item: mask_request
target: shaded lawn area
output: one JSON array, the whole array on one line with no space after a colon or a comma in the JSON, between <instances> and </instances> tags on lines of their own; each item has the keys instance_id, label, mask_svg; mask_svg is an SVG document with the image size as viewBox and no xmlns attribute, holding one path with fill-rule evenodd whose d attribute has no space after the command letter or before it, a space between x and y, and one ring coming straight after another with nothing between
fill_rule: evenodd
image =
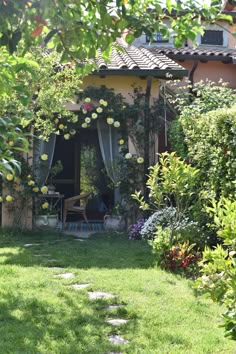
<instances>
[{"instance_id":1,"label":"shaded lawn area","mask_svg":"<svg viewBox=\"0 0 236 354\"><path fill-rule=\"evenodd\" d=\"M149 246L140 241L128 241L126 235L118 234L98 234L87 240L81 242L72 237L48 232L22 234L1 230L0 235L0 353L21 354L19 353L69 354L83 353L100 354L113 352L154 354L173 353L234 353L235 343L225 338L223 329L219 327L221 309L209 300L195 297L191 288L191 282L178 276L163 271L156 267ZM97 290L117 294L117 299L88 301L87 291ZM122 346L111 344L108 340L108 335L118 334L130 342ZM128 323L120 327L113 327L104 321L109 318L122 318L129 319ZM74 290L69 287L75 283L92 283L86 290ZM76 276L71 279L62 279L54 276L64 272L73 272ZM123 308L109 312L105 308L108 304L125 304ZM24 247L28 243L37 244L29 247Z\"/></svg>"}]
</instances>

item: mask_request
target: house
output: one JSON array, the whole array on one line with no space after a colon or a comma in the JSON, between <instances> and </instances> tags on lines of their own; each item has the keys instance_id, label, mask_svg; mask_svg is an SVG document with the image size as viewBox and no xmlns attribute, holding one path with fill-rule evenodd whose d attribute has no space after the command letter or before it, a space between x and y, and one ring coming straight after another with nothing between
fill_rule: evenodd
<instances>
[{"instance_id":1,"label":"house","mask_svg":"<svg viewBox=\"0 0 236 354\"><path fill-rule=\"evenodd\" d=\"M131 96L134 87L142 89L148 96L148 100L151 104L159 95L160 80L181 79L187 75L188 71L180 65L162 53L157 53L153 54L146 48L138 48L132 45L131 46L121 40L119 43L122 48L113 47L109 62L105 62L101 56L97 59L98 69L88 76L83 81L83 89L90 87L99 87L104 86L109 89L113 89L115 94L121 94L127 102L132 103L133 98ZM92 159L94 169L89 174L97 177L99 181L100 189L99 193L100 197L93 206L96 209L100 209L110 199L114 201L113 191L109 191L101 173L102 168L107 170L107 165L112 157L111 146L110 141L118 143L117 139L110 138L109 144L109 149L104 147L107 142L108 134L105 130L100 129L97 125L90 129L81 130L70 139L68 140L60 136L53 136L49 143L42 143L40 149L41 153L48 152L50 165L60 159L64 167L63 171L56 179L56 186L58 191L65 196L72 196L80 193L81 189L81 184L84 183L82 171L89 171L89 167L84 165L85 160ZM9 226L14 224L14 213L3 204L2 211L2 226ZM24 222L24 225L30 228L32 227L32 208L27 210ZM76 102L73 104L68 104L67 108L75 113L81 111L81 102ZM131 141L129 141L129 152L135 152L134 147ZM155 152L159 151L158 142L157 140L154 145ZM119 148L112 145L113 150ZM113 110L113 114L118 113ZM109 128L110 133L113 130Z\"/></svg>"},{"instance_id":2,"label":"house","mask_svg":"<svg viewBox=\"0 0 236 354\"><path fill-rule=\"evenodd\" d=\"M155 39L151 44L148 37L144 35L134 41L133 45L140 47L146 48L154 55L158 55L163 54L188 70L189 74L189 79L192 83L207 79L217 82L221 79L225 82L229 82L229 87L236 88L236 39L233 35L233 32L236 32L236 6L232 5L234 1L226 1L224 5L222 13L233 16L233 23L232 25L223 20L213 24L211 24L206 28L203 36L198 35L196 40L198 44L196 48L191 41L187 40L182 48L174 48L173 42L173 38L166 39L162 37L160 33L156 34Z\"/></svg>"}]
</instances>

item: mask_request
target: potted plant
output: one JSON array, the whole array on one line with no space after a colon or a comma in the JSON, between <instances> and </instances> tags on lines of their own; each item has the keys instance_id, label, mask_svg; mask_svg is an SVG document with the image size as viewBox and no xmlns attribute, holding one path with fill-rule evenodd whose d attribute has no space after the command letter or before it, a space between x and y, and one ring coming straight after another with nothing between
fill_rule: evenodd
<instances>
[{"instance_id":1,"label":"potted plant","mask_svg":"<svg viewBox=\"0 0 236 354\"><path fill-rule=\"evenodd\" d=\"M34 220L35 226L38 228L56 228L58 221L58 212L53 206L49 204L49 203L46 199L41 201L37 201L36 214Z\"/></svg>"},{"instance_id":2,"label":"potted plant","mask_svg":"<svg viewBox=\"0 0 236 354\"><path fill-rule=\"evenodd\" d=\"M48 193L50 194L54 194L56 188L54 184L54 178L63 170L63 166L61 160L59 160L55 162L55 163L51 168L49 172L49 176L47 182L48 180Z\"/></svg>"},{"instance_id":3,"label":"potted plant","mask_svg":"<svg viewBox=\"0 0 236 354\"><path fill-rule=\"evenodd\" d=\"M116 203L112 211L104 216L104 226L106 230L111 231L124 231L126 227L125 214L125 210L121 203Z\"/></svg>"}]
</instances>

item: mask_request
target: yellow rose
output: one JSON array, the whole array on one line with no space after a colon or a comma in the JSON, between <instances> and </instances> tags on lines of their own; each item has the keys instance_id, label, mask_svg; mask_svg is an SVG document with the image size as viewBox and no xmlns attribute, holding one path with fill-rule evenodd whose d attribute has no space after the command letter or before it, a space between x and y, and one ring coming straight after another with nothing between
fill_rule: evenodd
<instances>
[{"instance_id":1,"label":"yellow rose","mask_svg":"<svg viewBox=\"0 0 236 354\"><path fill-rule=\"evenodd\" d=\"M46 161L48 160L48 155L46 154L42 154L41 156L41 160Z\"/></svg>"},{"instance_id":2,"label":"yellow rose","mask_svg":"<svg viewBox=\"0 0 236 354\"><path fill-rule=\"evenodd\" d=\"M71 129L70 132L71 135L75 135L76 134L76 130L75 129Z\"/></svg>"},{"instance_id":3,"label":"yellow rose","mask_svg":"<svg viewBox=\"0 0 236 354\"><path fill-rule=\"evenodd\" d=\"M12 181L14 177L12 174L7 174L6 178L8 181Z\"/></svg>"},{"instance_id":4,"label":"yellow rose","mask_svg":"<svg viewBox=\"0 0 236 354\"><path fill-rule=\"evenodd\" d=\"M48 209L49 205L49 203L48 202L44 202L42 205L43 210L44 209Z\"/></svg>"},{"instance_id":5,"label":"yellow rose","mask_svg":"<svg viewBox=\"0 0 236 354\"><path fill-rule=\"evenodd\" d=\"M100 107L99 107L95 110L99 113L102 113L103 109Z\"/></svg>"},{"instance_id":6,"label":"yellow rose","mask_svg":"<svg viewBox=\"0 0 236 354\"><path fill-rule=\"evenodd\" d=\"M70 138L70 134L65 134L64 137L65 140L69 140Z\"/></svg>"},{"instance_id":7,"label":"yellow rose","mask_svg":"<svg viewBox=\"0 0 236 354\"><path fill-rule=\"evenodd\" d=\"M28 182L28 185L33 186L35 185L35 181L31 180Z\"/></svg>"},{"instance_id":8,"label":"yellow rose","mask_svg":"<svg viewBox=\"0 0 236 354\"><path fill-rule=\"evenodd\" d=\"M60 124L59 127L59 129L64 129L64 125L62 124Z\"/></svg>"},{"instance_id":9,"label":"yellow rose","mask_svg":"<svg viewBox=\"0 0 236 354\"><path fill-rule=\"evenodd\" d=\"M53 121L57 124L59 121L59 119L57 118Z\"/></svg>"},{"instance_id":10,"label":"yellow rose","mask_svg":"<svg viewBox=\"0 0 236 354\"><path fill-rule=\"evenodd\" d=\"M87 112L87 110L83 109L82 110L82 111L85 115Z\"/></svg>"},{"instance_id":11,"label":"yellow rose","mask_svg":"<svg viewBox=\"0 0 236 354\"><path fill-rule=\"evenodd\" d=\"M120 122L119 121L115 121L114 123L114 127L118 128L119 126L120 128Z\"/></svg>"},{"instance_id":12,"label":"yellow rose","mask_svg":"<svg viewBox=\"0 0 236 354\"><path fill-rule=\"evenodd\" d=\"M138 157L137 159L137 163L142 164L144 161L143 157Z\"/></svg>"},{"instance_id":13,"label":"yellow rose","mask_svg":"<svg viewBox=\"0 0 236 354\"><path fill-rule=\"evenodd\" d=\"M90 103L91 101L91 100L88 96L87 99L86 97L84 101L87 103Z\"/></svg>"},{"instance_id":14,"label":"yellow rose","mask_svg":"<svg viewBox=\"0 0 236 354\"><path fill-rule=\"evenodd\" d=\"M2 203L3 199L0 195L0 203Z\"/></svg>"},{"instance_id":15,"label":"yellow rose","mask_svg":"<svg viewBox=\"0 0 236 354\"><path fill-rule=\"evenodd\" d=\"M120 145L122 145L126 142L122 139L120 139L119 142Z\"/></svg>"},{"instance_id":16,"label":"yellow rose","mask_svg":"<svg viewBox=\"0 0 236 354\"><path fill-rule=\"evenodd\" d=\"M88 124L87 126L87 123L83 123L82 126L82 128L87 128Z\"/></svg>"},{"instance_id":17,"label":"yellow rose","mask_svg":"<svg viewBox=\"0 0 236 354\"><path fill-rule=\"evenodd\" d=\"M13 197L11 195L7 195L6 197L6 201L10 203L13 201Z\"/></svg>"},{"instance_id":18,"label":"yellow rose","mask_svg":"<svg viewBox=\"0 0 236 354\"><path fill-rule=\"evenodd\" d=\"M27 178L29 179L33 176L30 175L28 175Z\"/></svg>"},{"instance_id":19,"label":"yellow rose","mask_svg":"<svg viewBox=\"0 0 236 354\"><path fill-rule=\"evenodd\" d=\"M109 117L108 119L107 117L107 124L111 125L112 123L113 125L114 119Z\"/></svg>"},{"instance_id":20,"label":"yellow rose","mask_svg":"<svg viewBox=\"0 0 236 354\"><path fill-rule=\"evenodd\" d=\"M104 101L105 100L101 99L99 100L99 104L103 105Z\"/></svg>"},{"instance_id":21,"label":"yellow rose","mask_svg":"<svg viewBox=\"0 0 236 354\"><path fill-rule=\"evenodd\" d=\"M36 183L32 180L31 179L28 183L29 186L34 186L35 184Z\"/></svg>"},{"instance_id":22,"label":"yellow rose","mask_svg":"<svg viewBox=\"0 0 236 354\"><path fill-rule=\"evenodd\" d=\"M88 117L87 118L86 116L85 121L88 125L91 121L92 120Z\"/></svg>"},{"instance_id":23,"label":"yellow rose","mask_svg":"<svg viewBox=\"0 0 236 354\"><path fill-rule=\"evenodd\" d=\"M105 108L108 104L107 101L103 101L103 105Z\"/></svg>"},{"instance_id":24,"label":"yellow rose","mask_svg":"<svg viewBox=\"0 0 236 354\"><path fill-rule=\"evenodd\" d=\"M43 186L42 188L41 186L41 191L44 195L45 194L48 192L48 187L47 186Z\"/></svg>"},{"instance_id":25,"label":"yellow rose","mask_svg":"<svg viewBox=\"0 0 236 354\"><path fill-rule=\"evenodd\" d=\"M39 192L39 188L38 187L34 187L33 190L35 193Z\"/></svg>"},{"instance_id":26,"label":"yellow rose","mask_svg":"<svg viewBox=\"0 0 236 354\"><path fill-rule=\"evenodd\" d=\"M14 141L9 141L8 144L10 147L14 146Z\"/></svg>"},{"instance_id":27,"label":"yellow rose","mask_svg":"<svg viewBox=\"0 0 236 354\"><path fill-rule=\"evenodd\" d=\"M96 113L92 113L92 118L95 119L97 118L97 114Z\"/></svg>"},{"instance_id":28,"label":"yellow rose","mask_svg":"<svg viewBox=\"0 0 236 354\"><path fill-rule=\"evenodd\" d=\"M125 156L126 159L131 159L132 158L132 154L131 153L127 153Z\"/></svg>"}]
</instances>

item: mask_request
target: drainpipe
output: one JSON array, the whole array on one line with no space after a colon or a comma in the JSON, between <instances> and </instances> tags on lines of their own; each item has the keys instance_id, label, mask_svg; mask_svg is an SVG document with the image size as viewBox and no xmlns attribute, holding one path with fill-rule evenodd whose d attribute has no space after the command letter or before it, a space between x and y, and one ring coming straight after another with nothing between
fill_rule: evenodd
<instances>
[{"instance_id":1,"label":"drainpipe","mask_svg":"<svg viewBox=\"0 0 236 354\"><path fill-rule=\"evenodd\" d=\"M148 170L150 163L150 101L152 82L152 77L148 76L147 79L146 89L145 96L144 118L144 174L143 178L144 184L144 197L147 202L148 202L148 198L149 194L146 184L148 177L147 177L149 170Z\"/></svg>"},{"instance_id":2,"label":"drainpipe","mask_svg":"<svg viewBox=\"0 0 236 354\"><path fill-rule=\"evenodd\" d=\"M189 92L192 96L193 95L194 79L194 74L198 66L199 62L198 60L194 60L194 64L193 64L192 68L189 73L189 77L188 77L191 84L191 88L189 88ZM190 99L191 101L191 98Z\"/></svg>"}]
</instances>

